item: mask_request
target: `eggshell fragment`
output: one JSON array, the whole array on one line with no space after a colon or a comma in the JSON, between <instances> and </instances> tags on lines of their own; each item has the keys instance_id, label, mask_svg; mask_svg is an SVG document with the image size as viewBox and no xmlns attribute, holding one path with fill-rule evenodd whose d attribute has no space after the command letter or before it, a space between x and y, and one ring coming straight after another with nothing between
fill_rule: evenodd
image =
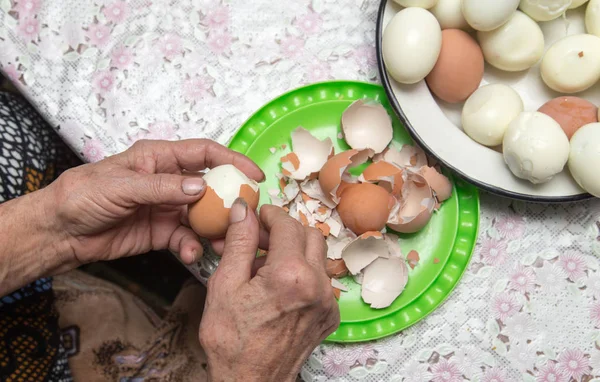
<instances>
[{"instance_id":1,"label":"eggshell fragment","mask_svg":"<svg viewBox=\"0 0 600 382\"><path fill-rule=\"evenodd\" d=\"M359 150L371 149L376 154L382 152L392 140L393 132L391 119L386 110L379 102L366 102L363 100L357 100L350 105L344 112L341 120L342 128L346 142L352 149Z\"/></svg>"},{"instance_id":2,"label":"eggshell fragment","mask_svg":"<svg viewBox=\"0 0 600 382\"><path fill-rule=\"evenodd\" d=\"M337 203L333 201L328 195L324 193L319 183L318 179L308 179L301 183L300 186L302 193L313 199L319 200L322 203L329 208L335 208Z\"/></svg>"},{"instance_id":3,"label":"eggshell fragment","mask_svg":"<svg viewBox=\"0 0 600 382\"><path fill-rule=\"evenodd\" d=\"M328 246L327 258L333 260L337 260L342 258L342 253L345 247L358 237L354 233L347 229L342 229L338 234L338 236L331 236L327 237L326 242Z\"/></svg>"},{"instance_id":4,"label":"eggshell fragment","mask_svg":"<svg viewBox=\"0 0 600 382\"><path fill-rule=\"evenodd\" d=\"M568 164L571 173L578 184L587 192L597 197L600 197L600 178L598 170L600 167L600 123L592 123L582 127L573 135L570 145L570 152Z\"/></svg>"},{"instance_id":5,"label":"eggshell fragment","mask_svg":"<svg viewBox=\"0 0 600 382\"><path fill-rule=\"evenodd\" d=\"M291 133L293 152L288 154L281 159L283 174L297 180L303 180L312 175L318 173L333 152L333 145L330 138L321 141L313 136L308 130L299 127Z\"/></svg>"},{"instance_id":6,"label":"eggshell fragment","mask_svg":"<svg viewBox=\"0 0 600 382\"><path fill-rule=\"evenodd\" d=\"M551 117L559 123L569 140L577 130L581 127L588 124L598 122L598 108L590 102L581 98L570 96L565 96L552 99L537 110Z\"/></svg>"},{"instance_id":7,"label":"eggshell fragment","mask_svg":"<svg viewBox=\"0 0 600 382\"><path fill-rule=\"evenodd\" d=\"M442 202L450 198L452 191L452 185L448 178L440 173L432 167L425 166L421 168L420 173L434 192L437 200L440 202Z\"/></svg>"},{"instance_id":8,"label":"eggshell fragment","mask_svg":"<svg viewBox=\"0 0 600 382\"><path fill-rule=\"evenodd\" d=\"M341 290L339 291L347 292L348 290L348 288L343 284L335 278L332 278L331 281L332 286L335 288Z\"/></svg>"},{"instance_id":9,"label":"eggshell fragment","mask_svg":"<svg viewBox=\"0 0 600 382\"><path fill-rule=\"evenodd\" d=\"M329 278L339 278L344 277L348 275L348 270L343 260L341 259L331 260L333 259L327 259L326 264L326 272Z\"/></svg>"},{"instance_id":10,"label":"eggshell fragment","mask_svg":"<svg viewBox=\"0 0 600 382\"><path fill-rule=\"evenodd\" d=\"M324 165L320 171L318 178L321 189L325 195L335 204L339 203L339 198L344 188L349 184L356 182L351 180L347 171L351 168L355 167L367 161L369 157L374 152L371 150L348 150L331 157Z\"/></svg>"},{"instance_id":11,"label":"eggshell fragment","mask_svg":"<svg viewBox=\"0 0 600 382\"><path fill-rule=\"evenodd\" d=\"M362 234L369 231L379 231L385 227L390 212L395 202L394 198L382 187L377 185L366 183L351 185L343 194L337 209L338 212L344 225L358 235Z\"/></svg>"},{"instance_id":12,"label":"eggshell fragment","mask_svg":"<svg viewBox=\"0 0 600 382\"><path fill-rule=\"evenodd\" d=\"M229 225L229 211L233 203L238 197L242 197L246 202L251 210L256 210L259 199L259 187L257 182L249 178L243 173L232 165L229 164L215 167L202 176L206 183L206 191L204 196L198 201L190 205L188 211L188 215L191 228L200 236L209 239L216 239L224 237Z\"/></svg>"},{"instance_id":13,"label":"eggshell fragment","mask_svg":"<svg viewBox=\"0 0 600 382\"><path fill-rule=\"evenodd\" d=\"M413 173L408 178L405 184L402 195L402 203L397 205L390 215L387 226L393 230L402 233L413 233L419 231L429 222L436 204L432 190L423 176Z\"/></svg>"},{"instance_id":14,"label":"eggshell fragment","mask_svg":"<svg viewBox=\"0 0 600 382\"><path fill-rule=\"evenodd\" d=\"M423 150L419 146L405 145L398 151L395 147L391 146L385 150L380 154L375 155L373 158L373 162L385 161L396 165L404 169L408 169L414 171L418 171L423 166L428 165L427 157Z\"/></svg>"},{"instance_id":15,"label":"eggshell fragment","mask_svg":"<svg viewBox=\"0 0 600 382\"><path fill-rule=\"evenodd\" d=\"M346 246L342 252L342 258L351 274L355 275L361 272L369 264L379 257L389 258L388 244L384 239L384 235L377 231L373 232L367 232L361 235Z\"/></svg>"},{"instance_id":16,"label":"eggshell fragment","mask_svg":"<svg viewBox=\"0 0 600 382\"><path fill-rule=\"evenodd\" d=\"M368 166L359 177L359 181L365 183L377 183L391 193L395 195L400 193L404 183L403 174L403 170L397 166L385 161L378 161L380 162L375 162Z\"/></svg>"},{"instance_id":17,"label":"eggshell fragment","mask_svg":"<svg viewBox=\"0 0 600 382\"><path fill-rule=\"evenodd\" d=\"M341 296L341 291L338 289L334 287L332 287L334 295L334 298L335 296L336 300L339 300Z\"/></svg>"},{"instance_id":18,"label":"eggshell fragment","mask_svg":"<svg viewBox=\"0 0 600 382\"><path fill-rule=\"evenodd\" d=\"M481 48L473 38L467 33L459 29L447 29L442 31L442 46L439 57L434 67L426 77L426 81L430 89L436 96L444 101L451 103L456 103L465 101L479 86L483 77L484 69L484 57Z\"/></svg>"},{"instance_id":19,"label":"eggshell fragment","mask_svg":"<svg viewBox=\"0 0 600 382\"><path fill-rule=\"evenodd\" d=\"M371 308L378 309L389 307L405 288L408 281L408 270L404 259L395 257L385 258L380 257L375 260L365 268L361 291L361 297L365 303L370 304Z\"/></svg>"},{"instance_id":20,"label":"eggshell fragment","mask_svg":"<svg viewBox=\"0 0 600 382\"><path fill-rule=\"evenodd\" d=\"M407 258L408 262L411 269L414 269L418 264L420 260L420 257L418 252L414 250L412 250L408 253Z\"/></svg>"}]
</instances>

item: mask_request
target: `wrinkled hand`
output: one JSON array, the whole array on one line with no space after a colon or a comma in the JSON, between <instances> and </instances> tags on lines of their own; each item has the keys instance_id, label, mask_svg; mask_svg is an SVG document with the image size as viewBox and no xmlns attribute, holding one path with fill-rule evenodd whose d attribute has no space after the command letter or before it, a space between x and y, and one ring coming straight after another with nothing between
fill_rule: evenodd
<instances>
[{"instance_id":1,"label":"wrinkled hand","mask_svg":"<svg viewBox=\"0 0 600 382\"><path fill-rule=\"evenodd\" d=\"M145 253L151 250L168 249L179 254L185 263L201 256L202 247L197 236L189 227L187 220L187 205L200 199L204 193L205 186L202 177L187 175L186 171L195 172L226 163L233 164L248 176L259 181L264 179L264 174L250 159L209 140L196 139L175 142L159 141L140 141L124 152L94 164L88 164L67 171L48 187L53 201L47 216L55 216L58 229L66 234L73 253L68 261L74 266L94 261L105 260Z\"/></svg>"},{"instance_id":2,"label":"wrinkled hand","mask_svg":"<svg viewBox=\"0 0 600 382\"><path fill-rule=\"evenodd\" d=\"M230 215L231 225L227 233L221 261L216 271L209 280L207 298L199 336L208 358L211 381L294 381L301 365L319 343L335 330L339 324L339 309L334 297L330 281L325 272L326 244L321 233L314 228L305 228L281 209L273 206L262 206L259 216L262 225L269 233L268 253L264 264L257 270L252 270L256 265L255 255L259 244L259 225L256 215L238 200L233 206Z\"/></svg>"}]
</instances>

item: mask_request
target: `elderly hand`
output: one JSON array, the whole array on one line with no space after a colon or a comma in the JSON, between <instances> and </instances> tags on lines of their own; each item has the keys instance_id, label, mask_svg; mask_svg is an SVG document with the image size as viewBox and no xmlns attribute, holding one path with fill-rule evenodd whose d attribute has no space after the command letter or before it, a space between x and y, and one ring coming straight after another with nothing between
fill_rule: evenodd
<instances>
[{"instance_id":1,"label":"elderly hand","mask_svg":"<svg viewBox=\"0 0 600 382\"><path fill-rule=\"evenodd\" d=\"M330 281L325 272L326 244L320 232L312 228L305 228L281 209L273 206L263 206L259 214L262 225L269 233L268 253L264 264L256 271L256 254L259 243L259 225L256 215L239 199L232 207L230 218L231 225L227 233L221 261L216 271L209 280L207 298L199 336L208 358L211 381L294 381L302 363L317 345L336 329L339 324L339 309L334 297Z\"/></svg>"},{"instance_id":2,"label":"elderly hand","mask_svg":"<svg viewBox=\"0 0 600 382\"><path fill-rule=\"evenodd\" d=\"M233 164L248 176L258 181L264 180L264 174L251 160L212 141L198 139L174 142L160 141L139 141L126 151L97 163L81 166L67 171L49 187L53 198L51 208L56 210L46 215L56 217L55 227L66 234L72 251L71 267L86 263L145 253L153 249L168 249L179 254L187 264L201 255L202 248L197 236L187 225L187 205L201 198L204 193L204 182L201 177L182 175L185 171L195 172L226 163Z\"/></svg>"}]
</instances>

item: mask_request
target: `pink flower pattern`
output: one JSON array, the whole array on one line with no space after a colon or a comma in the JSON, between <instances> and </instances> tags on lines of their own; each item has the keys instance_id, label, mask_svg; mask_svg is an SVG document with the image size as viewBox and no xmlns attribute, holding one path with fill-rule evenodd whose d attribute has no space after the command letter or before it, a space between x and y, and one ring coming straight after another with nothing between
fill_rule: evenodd
<instances>
[{"instance_id":1,"label":"pink flower pattern","mask_svg":"<svg viewBox=\"0 0 600 382\"><path fill-rule=\"evenodd\" d=\"M324 62L317 62L310 65L307 70L307 77L309 82L317 82L326 80L330 78L330 69L328 64Z\"/></svg>"},{"instance_id":2,"label":"pink flower pattern","mask_svg":"<svg viewBox=\"0 0 600 382\"><path fill-rule=\"evenodd\" d=\"M600 302L596 301L595 301L592 305L590 309L590 318L595 327L600 328Z\"/></svg>"},{"instance_id":3,"label":"pink flower pattern","mask_svg":"<svg viewBox=\"0 0 600 382\"><path fill-rule=\"evenodd\" d=\"M102 94L109 92L113 88L115 81L115 77L113 73L109 71L103 71L105 72L100 72L96 74L94 82L95 87L98 92Z\"/></svg>"},{"instance_id":4,"label":"pink flower pattern","mask_svg":"<svg viewBox=\"0 0 600 382\"><path fill-rule=\"evenodd\" d=\"M20 18L23 18L25 16L35 16L39 11L41 7L41 0L18 0L14 9L14 10L18 12Z\"/></svg>"},{"instance_id":5,"label":"pink flower pattern","mask_svg":"<svg viewBox=\"0 0 600 382\"><path fill-rule=\"evenodd\" d=\"M323 367L326 374L333 377L338 377L342 376L346 374L350 371L350 367L354 364L354 361L350 360L347 356L344 351L339 348L335 347L327 350L323 358Z\"/></svg>"},{"instance_id":6,"label":"pink flower pattern","mask_svg":"<svg viewBox=\"0 0 600 382\"><path fill-rule=\"evenodd\" d=\"M360 347L350 348L349 351L349 355L350 359L353 359L359 362L360 364L365 365L369 359L376 359L377 355L374 350L372 346L368 344Z\"/></svg>"},{"instance_id":7,"label":"pink flower pattern","mask_svg":"<svg viewBox=\"0 0 600 382\"><path fill-rule=\"evenodd\" d=\"M103 13L106 18L110 21L114 23L120 23L124 21L127 17L129 13L129 7L126 2L121 0L117 0L107 5L103 9Z\"/></svg>"},{"instance_id":8,"label":"pink flower pattern","mask_svg":"<svg viewBox=\"0 0 600 382\"><path fill-rule=\"evenodd\" d=\"M318 33L320 29L323 22L321 17L318 13L314 12L310 12L296 19L295 24L302 31L307 34L313 34Z\"/></svg>"},{"instance_id":9,"label":"pink flower pattern","mask_svg":"<svg viewBox=\"0 0 600 382\"><path fill-rule=\"evenodd\" d=\"M211 50L216 54L222 54L228 52L230 49L232 41L232 35L227 31L214 31L210 33L210 34L207 40L208 45Z\"/></svg>"},{"instance_id":10,"label":"pink flower pattern","mask_svg":"<svg viewBox=\"0 0 600 382\"><path fill-rule=\"evenodd\" d=\"M497 368L490 368L484 373L480 381L483 382L507 382L510 380L508 379L507 379L505 371L501 369Z\"/></svg>"},{"instance_id":11,"label":"pink flower pattern","mask_svg":"<svg viewBox=\"0 0 600 382\"><path fill-rule=\"evenodd\" d=\"M36 40L39 34L39 19L30 17L20 18L19 25L18 29L22 36L29 40Z\"/></svg>"},{"instance_id":12,"label":"pink flower pattern","mask_svg":"<svg viewBox=\"0 0 600 382\"><path fill-rule=\"evenodd\" d=\"M509 288L516 291L523 293L528 293L533 291L535 287L535 283L536 279L534 271L530 267L525 267L519 264L511 275L509 282Z\"/></svg>"},{"instance_id":13,"label":"pink flower pattern","mask_svg":"<svg viewBox=\"0 0 600 382\"><path fill-rule=\"evenodd\" d=\"M499 319L503 321L519 312L522 306L518 301L514 294L509 293L505 292L494 297L492 301L492 312L495 318Z\"/></svg>"},{"instance_id":14,"label":"pink flower pattern","mask_svg":"<svg viewBox=\"0 0 600 382\"><path fill-rule=\"evenodd\" d=\"M505 215L497 219L497 220L494 226L501 236L505 239L517 239L522 237L525 232L525 224L524 220L521 216L514 214L509 215Z\"/></svg>"},{"instance_id":15,"label":"pink flower pattern","mask_svg":"<svg viewBox=\"0 0 600 382\"><path fill-rule=\"evenodd\" d=\"M444 358L440 358L437 364L432 366L432 381L437 382L458 382L462 380L461 373L458 368L456 364Z\"/></svg>"},{"instance_id":16,"label":"pink flower pattern","mask_svg":"<svg viewBox=\"0 0 600 382\"><path fill-rule=\"evenodd\" d=\"M536 376L536 382L568 382L568 377L562 372L554 361L549 361L548 363L540 368Z\"/></svg>"},{"instance_id":17,"label":"pink flower pattern","mask_svg":"<svg viewBox=\"0 0 600 382\"><path fill-rule=\"evenodd\" d=\"M165 121L157 121L152 123L148 126L148 134L143 139L164 140L170 140L175 138L175 127L172 123Z\"/></svg>"},{"instance_id":18,"label":"pink flower pattern","mask_svg":"<svg viewBox=\"0 0 600 382\"><path fill-rule=\"evenodd\" d=\"M304 40L292 36L288 36L280 42L280 45L282 52L286 57L291 58L295 57L301 54L305 44Z\"/></svg>"},{"instance_id":19,"label":"pink flower pattern","mask_svg":"<svg viewBox=\"0 0 600 382\"><path fill-rule=\"evenodd\" d=\"M112 66L121 69L126 69L131 63L133 59L133 51L129 48L122 45L117 47L112 51L111 56L111 60Z\"/></svg>"},{"instance_id":20,"label":"pink flower pattern","mask_svg":"<svg viewBox=\"0 0 600 382\"><path fill-rule=\"evenodd\" d=\"M353 55L354 59L361 69L365 70L365 69L373 67L377 65L376 51L374 47L370 45L365 45L355 50Z\"/></svg>"},{"instance_id":21,"label":"pink flower pattern","mask_svg":"<svg viewBox=\"0 0 600 382\"><path fill-rule=\"evenodd\" d=\"M228 24L229 20L229 11L228 7L224 6L217 6L209 10L205 17L204 22L207 26L211 29L225 28Z\"/></svg>"},{"instance_id":22,"label":"pink flower pattern","mask_svg":"<svg viewBox=\"0 0 600 382\"><path fill-rule=\"evenodd\" d=\"M111 29L107 26L102 24L92 24L88 27L87 36L90 41L90 44L96 46L100 47L104 47L108 42L110 38L111 33Z\"/></svg>"},{"instance_id":23,"label":"pink flower pattern","mask_svg":"<svg viewBox=\"0 0 600 382\"><path fill-rule=\"evenodd\" d=\"M565 349L560 355L558 359L558 369L562 371L566 375L568 379L573 378L576 380L580 380L582 376L588 372L590 368L589 364L589 360L580 349Z\"/></svg>"},{"instance_id":24,"label":"pink flower pattern","mask_svg":"<svg viewBox=\"0 0 600 382\"><path fill-rule=\"evenodd\" d=\"M567 275L572 281L576 281L580 279L586 275L587 265L585 259L580 255L572 253L568 253L560 256L559 261L560 265Z\"/></svg>"},{"instance_id":25,"label":"pink flower pattern","mask_svg":"<svg viewBox=\"0 0 600 382\"><path fill-rule=\"evenodd\" d=\"M104 157L104 150L102 142L96 139L88 139L84 141L83 150L83 155L86 160L90 162L96 162L102 160Z\"/></svg>"},{"instance_id":26,"label":"pink flower pattern","mask_svg":"<svg viewBox=\"0 0 600 382\"><path fill-rule=\"evenodd\" d=\"M183 52L183 48L181 39L179 36L172 34L167 34L161 39L159 44L160 50L167 60L171 60Z\"/></svg>"},{"instance_id":27,"label":"pink flower pattern","mask_svg":"<svg viewBox=\"0 0 600 382\"><path fill-rule=\"evenodd\" d=\"M492 239L486 237L483 241L480 252L482 261L486 264L490 265L495 266L503 264L506 260L506 254L507 246L506 242Z\"/></svg>"},{"instance_id":28,"label":"pink flower pattern","mask_svg":"<svg viewBox=\"0 0 600 382\"><path fill-rule=\"evenodd\" d=\"M183 85L183 91L185 99L190 102L202 100L204 98L208 95L212 85L213 81L210 77L206 76L195 76L186 80Z\"/></svg>"}]
</instances>

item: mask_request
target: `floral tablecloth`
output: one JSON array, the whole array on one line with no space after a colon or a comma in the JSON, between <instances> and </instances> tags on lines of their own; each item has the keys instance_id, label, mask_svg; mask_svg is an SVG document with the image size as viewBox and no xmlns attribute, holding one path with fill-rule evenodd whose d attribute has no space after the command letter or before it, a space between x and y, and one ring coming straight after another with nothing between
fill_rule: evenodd
<instances>
[{"instance_id":1,"label":"floral tablecloth","mask_svg":"<svg viewBox=\"0 0 600 382\"><path fill-rule=\"evenodd\" d=\"M12 79L69 144L89 162L122 151L138 139L179 139L202 136L226 143L238 126L256 109L279 94L303 84L329 79L377 80L374 36L378 0L261 0L245 1L199 0L0 0L0 63L3 72ZM301 371L305 381L497 381L600 381L600 244L600 200L559 206L526 204L483 194L480 236L471 266L447 303L422 322L396 336L371 343L346 346L324 345L315 350Z\"/></svg>"}]
</instances>

